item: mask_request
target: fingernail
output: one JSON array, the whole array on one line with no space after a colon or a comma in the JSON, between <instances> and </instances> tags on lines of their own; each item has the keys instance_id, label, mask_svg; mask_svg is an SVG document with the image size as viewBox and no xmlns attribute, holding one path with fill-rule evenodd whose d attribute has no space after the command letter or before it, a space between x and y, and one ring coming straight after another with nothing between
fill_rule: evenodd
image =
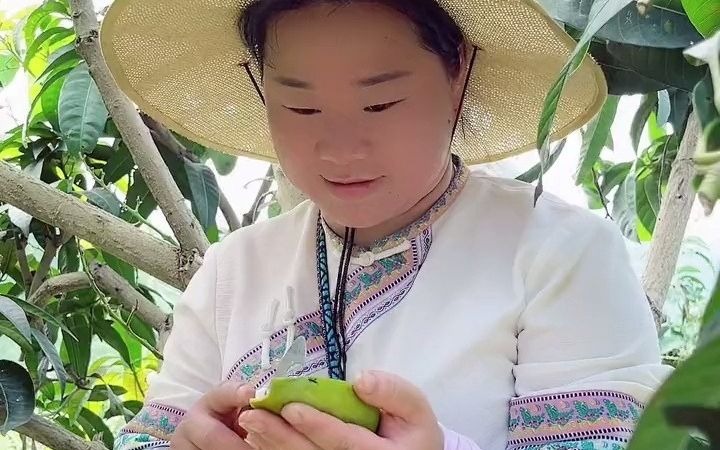
<instances>
[{"instance_id":1,"label":"fingernail","mask_svg":"<svg viewBox=\"0 0 720 450\"><path fill-rule=\"evenodd\" d=\"M282 417L288 422L294 425L297 425L301 423L304 417L304 412L305 406L301 404L293 403L285 406L281 412Z\"/></svg>"},{"instance_id":2,"label":"fingernail","mask_svg":"<svg viewBox=\"0 0 720 450\"><path fill-rule=\"evenodd\" d=\"M377 377L371 372L366 371L362 372L358 380L355 385L360 391L366 394L371 394L375 389L377 382Z\"/></svg>"}]
</instances>

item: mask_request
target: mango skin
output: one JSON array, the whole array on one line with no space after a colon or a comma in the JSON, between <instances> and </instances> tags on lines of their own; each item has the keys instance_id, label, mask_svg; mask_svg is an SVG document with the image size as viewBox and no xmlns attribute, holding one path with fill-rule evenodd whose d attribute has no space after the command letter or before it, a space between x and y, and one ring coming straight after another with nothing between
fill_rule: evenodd
<instances>
[{"instance_id":1,"label":"mango skin","mask_svg":"<svg viewBox=\"0 0 720 450\"><path fill-rule=\"evenodd\" d=\"M250 406L255 409L263 409L279 415L284 406L291 403L303 403L325 413L329 414L345 422L361 426L373 432L377 432L380 419L380 411L375 407L368 405L358 398L353 389L352 384L346 381L320 377L278 377L271 380L267 396L250 400Z\"/></svg>"}]
</instances>

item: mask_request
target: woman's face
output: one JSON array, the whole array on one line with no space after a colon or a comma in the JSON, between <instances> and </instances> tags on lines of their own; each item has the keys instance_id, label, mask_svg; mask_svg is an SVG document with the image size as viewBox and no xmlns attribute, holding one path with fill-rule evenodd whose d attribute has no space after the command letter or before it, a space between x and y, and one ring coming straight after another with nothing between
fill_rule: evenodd
<instances>
[{"instance_id":1,"label":"woman's face","mask_svg":"<svg viewBox=\"0 0 720 450\"><path fill-rule=\"evenodd\" d=\"M285 13L268 30L264 84L269 123L275 148L283 170L292 182L318 205L326 218L345 226L364 228L376 226L406 212L437 186L447 169L451 132L462 90L462 76L452 81L439 57L423 47L410 21L400 13L379 4L359 2L340 7L320 2L302 9Z\"/></svg>"}]
</instances>

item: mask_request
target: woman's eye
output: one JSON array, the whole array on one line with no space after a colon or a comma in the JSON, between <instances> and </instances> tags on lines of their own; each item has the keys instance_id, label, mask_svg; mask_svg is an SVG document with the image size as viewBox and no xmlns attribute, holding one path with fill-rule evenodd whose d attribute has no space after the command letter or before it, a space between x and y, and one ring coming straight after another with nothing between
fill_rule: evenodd
<instances>
[{"instance_id":1,"label":"woman's eye","mask_svg":"<svg viewBox=\"0 0 720 450\"><path fill-rule=\"evenodd\" d=\"M401 100L395 101L387 103L380 104L369 106L363 109L367 112L381 112L386 110L397 104L405 100L403 99Z\"/></svg>"},{"instance_id":2,"label":"woman's eye","mask_svg":"<svg viewBox=\"0 0 720 450\"><path fill-rule=\"evenodd\" d=\"M321 112L320 110L307 108L299 108L285 107L288 109L293 112L297 114L304 115L313 115Z\"/></svg>"}]
</instances>

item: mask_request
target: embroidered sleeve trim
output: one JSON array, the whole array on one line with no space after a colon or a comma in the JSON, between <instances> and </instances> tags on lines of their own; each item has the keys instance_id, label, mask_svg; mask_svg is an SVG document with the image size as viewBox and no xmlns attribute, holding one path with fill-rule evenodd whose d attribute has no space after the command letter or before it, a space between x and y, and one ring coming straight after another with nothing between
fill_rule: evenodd
<instances>
[{"instance_id":1,"label":"embroidered sleeve trim","mask_svg":"<svg viewBox=\"0 0 720 450\"><path fill-rule=\"evenodd\" d=\"M170 448L170 443L165 440L159 440L147 434L129 433L120 432L114 443L114 450L157 450L161 449L165 450Z\"/></svg>"},{"instance_id":2,"label":"embroidered sleeve trim","mask_svg":"<svg viewBox=\"0 0 720 450\"><path fill-rule=\"evenodd\" d=\"M610 447L546 447L546 445L568 445L575 441L579 442L596 440L624 444L629 441L644 405L631 396L619 392L618 391L582 391L516 398L510 401L508 450L532 449L575 449L614 448Z\"/></svg>"},{"instance_id":3,"label":"embroidered sleeve trim","mask_svg":"<svg viewBox=\"0 0 720 450\"><path fill-rule=\"evenodd\" d=\"M518 447L518 450L625 450L626 444L603 439L601 440L592 440L570 441L558 443L554 443L535 445L535 444L526 446Z\"/></svg>"},{"instance_id":4,"label":"embroidered sleeve trim","mask_svg":"<svg viewBox=\"0 0 720 450\"><path fill-rule=\"evenodd\" d=\"M171 436L185 415L185 411L166 405L154 402L149 402L140 411L121 431L122 434L129 434L148 435L149 441L153 438L169 441ZM145 448L153 448L151 447L142 447Z\"/></svg>"}]
</instances>

